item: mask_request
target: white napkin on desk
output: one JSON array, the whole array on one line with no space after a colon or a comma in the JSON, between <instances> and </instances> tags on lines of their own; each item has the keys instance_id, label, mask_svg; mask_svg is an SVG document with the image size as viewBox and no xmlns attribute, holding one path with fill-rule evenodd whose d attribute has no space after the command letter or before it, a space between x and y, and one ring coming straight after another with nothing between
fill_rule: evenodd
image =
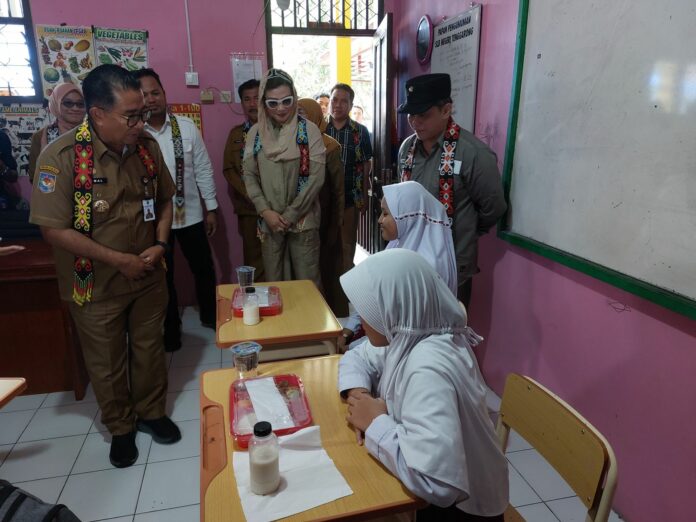
<instances>
[{"instance_id":1,"label":"white napkin on desk","mask_svg":"<svg viewBox=\"0 0 696 522\"><path fill-rule=\"evenodd\" d=\"M279 437L280 451L279 462L281 481L277 491L268 495L256 495L251 492L249 486L249 452L237 451L233 452L233 468L243 511L248 522L269 522L311 509L315 507L354 493L322 446L319 426L311 426L290 435Z\"/></svg>"}]
</instances>

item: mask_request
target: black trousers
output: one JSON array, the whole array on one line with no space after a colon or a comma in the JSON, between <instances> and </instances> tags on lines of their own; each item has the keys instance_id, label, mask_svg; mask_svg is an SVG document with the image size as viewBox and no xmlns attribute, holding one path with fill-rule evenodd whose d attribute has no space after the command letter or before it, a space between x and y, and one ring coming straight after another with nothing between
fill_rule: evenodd
<instances>
[{"instance_id":1,"label":"black trousers","mask_svg":"<svg viewBox=\"0 0 696 522\"><path fill-rule=\"evenodd\" d=\"M180 320L177 294L174 282L174 248L177 240L187 261L194 278L195 288L201 322L207 325L215 325L216 313L215 293L216 283L216 276L210 248L203 221L190 226L179 229L172 229L169 238L170 251L165 257L167 265L167 284L169 292L169 298L165 323L165 340L179 339L180 333Z\"/></svg>"},{"instance_id":2,"label":"black trousers","mask_svg":"<svg viewBox=\"0 0 696 522\"><path fill-rule=\"evenodd\" d=\"M472 276L464 282L459 285L457 291L457 296L458 300L462 302L465 306L468 311L472 293Z\"/></svg>"}]
</instances>

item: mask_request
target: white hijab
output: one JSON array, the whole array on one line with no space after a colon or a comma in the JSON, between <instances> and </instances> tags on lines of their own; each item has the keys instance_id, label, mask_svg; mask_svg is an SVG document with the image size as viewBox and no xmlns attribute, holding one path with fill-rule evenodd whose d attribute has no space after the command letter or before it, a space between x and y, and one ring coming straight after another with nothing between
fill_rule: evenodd
<instances>
[{"instance_id":1,"label":"white hijab","mask_svg":"<svg viewBox=\"0 0 696 522\"><path fill-rule=\"evenodd\" d=\"M384 369L378 385L379 396L385 399L389 413L398 421L401 417L400 387L405 383L404 370L411 351L421 343L427 343L428 349L432 348L435 357L428 361L445 380L452 371L458 374L466 372L475 375L472 385L481 387L480 373L466 337L467 325L466 313L448 287L426 260L414 252L396 248L374 254L340 278L343 289L363 320L388 339L389 345L385 348L371 348L386 350ZM466 467L465 455L425 454L412 438L400 445L409 466L431 476L466 489L468 484L462 474ZM449 430L462 431L460 415L449 415L442 426L444 434ZM460 413L471 409L464 394L457 390Z\"/></svg>"},{"instance_id":2,"label":"white hijab","mask_svg":"<svg viewBox=\"0 0 696 522\"><path fill-rule=\"evenodd\" d=\"M386 249L403 248L414 251L423 256L443 279L455 296L457 292L457 277L456 260L450 221L442 204L419 183L414 181L408 181L383 187L384 197L390 212L396 222L398 237L388 243Z\"/></svg>"}]
</instances>

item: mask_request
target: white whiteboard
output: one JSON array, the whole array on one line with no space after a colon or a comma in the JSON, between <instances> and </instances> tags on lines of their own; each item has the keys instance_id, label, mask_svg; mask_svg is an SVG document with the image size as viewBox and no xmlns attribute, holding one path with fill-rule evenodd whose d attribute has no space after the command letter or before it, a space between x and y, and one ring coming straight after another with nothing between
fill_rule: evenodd
<instances>
[{"instance_id":1,"label":"white whiteboard","mask_svg":"<svg viewBox=\"0 0 696 522\"><path fill-rule=\"evenodd\" d=\"M434 27L434 45L431 58L431 73L450 73L452 84L453 117L460 126L473 133L474 129L480 32L481 14L481 6L477 5L468 11L446 20Z\"/></svg>"},{"instance_id":2,"label":"white whiteboard","mask_svg":"<svg viewBox=\"0 0 696 522\"><path fill-rule=\"evenodd\" d=\"M561 1L529 0L526 44L512 172L510 226L511 231L686 297L696 300L696 29L696 3L684 0L625 0L597 3L569 0Z\"/></svg>"}]
</instances>

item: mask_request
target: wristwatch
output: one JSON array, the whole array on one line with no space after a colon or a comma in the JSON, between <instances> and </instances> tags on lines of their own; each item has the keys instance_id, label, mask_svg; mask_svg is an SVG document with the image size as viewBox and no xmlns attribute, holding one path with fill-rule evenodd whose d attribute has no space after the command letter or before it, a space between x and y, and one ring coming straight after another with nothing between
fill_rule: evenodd
<instances>
[{"instance_id":1,"label":"wristwatch","mask_svg":"<svg viewBox=\"0 0 696 522\"><path fill-rule=\"evenodd\" d=\"M156 240L155 243L155 244L164 248L165 254L169 254L170 251L170 247L168 243L163 241Z\"/></svg>"}]
</instances>

